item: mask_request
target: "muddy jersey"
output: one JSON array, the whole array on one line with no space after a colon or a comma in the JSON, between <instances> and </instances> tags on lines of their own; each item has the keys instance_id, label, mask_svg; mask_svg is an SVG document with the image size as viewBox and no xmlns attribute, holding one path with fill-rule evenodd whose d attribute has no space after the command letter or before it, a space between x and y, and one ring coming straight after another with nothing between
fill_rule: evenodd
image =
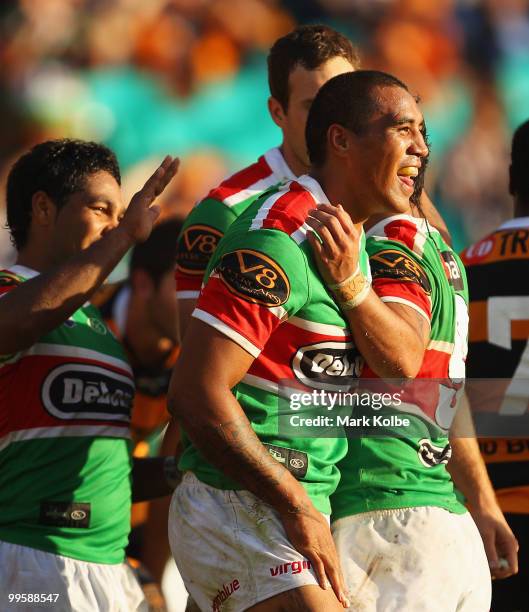
<instances>
[{"instance_id":1,"label":"muddy jersey","mask_svg":"<svg viewBox=\"0 0 529 612\"><path fill-rule=\"evenodd\" d=\"M257 162L227 178L217 187L211 190L209 194L195 206L187 218L178 239L176 274L177 294L180 298L198 298L203 278L212 255L219 241L233 222L258 198L269 188L295 178L278 148L273 148L260 157Z\"/></svg>"},{"instance_id":2,"label":"muddy jersey","mask_svg":"<svg viewBox=\"0 0 529 612\"><path fill-rule=\"evenodd\" d=\"M529 513L529 439L507 437L501 431L510 420L520 419L521 430L527 432L527 413L529 402L529 217L510 220L462 253L469 280L470 305L469 352L467 363L468 383L467 391L478 429L485 430L480 424L486 425L487 435L478 441L502 510L509 513ZM477 382L472 379L499 379L489 386L482 380ZM510 423L508 431L513 432Z\"/></svg>"},{"instance_id":3,"label":"muddy jersey","mask_svg":"<svg viewBox=\"0 0 529 612\"><path fill-rule=\"evenodd\" d=\"M131 371L120 344L110 332L94 306L86 304L61 325L43 336L31 347L15 354L0 356L0 540L86 561L111 564L123 562L130 527L131 486L130 481L131 462L129 425L134 386ZM0 272L0 298L38 273L20 265Z\"/></svg>"},{"instance_id":4,"label":"muddy jersey","mask_svg":"<svg viewBox=\"0 0 529 612\"><path fill-rule=\"evenodd\" d=\"M430 325L430 339L417 378L400 393L400 404L384 407L376 413L370 408L364 412L369 418L399 416L408 418L411 424L396 435L394 430L373 425L373 420L362 432L355 428L349 439L348 453L339 465L341 480L331 500L334 519L366 511L422 506L438 506L457 513L466 511L456 498L453 485L446 467L450 454L447 432L453 418L456 396L461 390L465 372L464 361L466 356L468 323L466 282L464 269L458 257L443 240L440 234L423 220L406 215L395 215L380 222L367 232L366 248L369 255L374 290L383 302L403 304L415 310ZM377 378L367 365L362 374L362 378Z\"/></svg>"},{"instance_id":5,"label":"muddy jersey","mask_svg":"<svg viewBox=\"0 0 529 612\"><path fill-rule=\"evenodd\" d=\"M208 271L208 281L201 294L193 316L217 329L238 344L255 358L247 373L233 391L256 433L269 450L305 487L317 509L329 514L329 495L336 487L339 475L336 465L346 451L346 440L342 438L303 438L281 434L278 425L279 396L285 381L302 384L308 389L321 389L325 383L342 381L346 389L361 371L362 363L344 317L320 278L307 238L308 227L304 222L309 210L329 201L318 183L310 177L304 176L279 189L271 190L251 205L231 227L214 255ZM202 482L222 489L236 489L240 486L202 458L199 452L186 439L179 468L192 470ZM370 277L363 233L359 259L362 271ZM312 408L317 415L321 409Z\"/></svg>"}]
</instances>

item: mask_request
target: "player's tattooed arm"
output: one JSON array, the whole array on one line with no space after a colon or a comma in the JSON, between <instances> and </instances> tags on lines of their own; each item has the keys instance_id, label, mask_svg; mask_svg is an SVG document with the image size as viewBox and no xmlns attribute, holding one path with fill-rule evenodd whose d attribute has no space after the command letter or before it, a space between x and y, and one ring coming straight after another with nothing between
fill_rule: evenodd
<instances>
[{"instance_id":1,"label":"player's tattooed arm","mask_svg":"<svg viewBox=\"0 0 529 612\"><path fill-rule=\"evenodd\" d=\"M299 501L308 499L302 486L285 468L272 457L256 435L240 405L230 390L245 376L254 358L237 344L210 326L193 318L183 343L181 355L173 372L168 397L169 410L180 422L194 444L206 459L243 487L251 491L278 510L289 510L299 505Z\"/></svg>"},{"instance_id":2,"label":"player's tattooed arm","mask_svg":"<svg viewBox=\"0 0 529 612\"><path fill-rule=\"evenodd\" d=\"M193 443L206 459L241 486L272 506L278 513L290 542L301 554L310 560L317 574L320 585L325 589L329 581L342 606L347 607L344 582L328 523L315 508L302 485L279 463L270 455L255 433L231 389L244 377L254 358L229 338L203 322L193 317L183 343L181 355L174 369L168 395L169 411L178 419Z\"/></svg>"}]
</instances>

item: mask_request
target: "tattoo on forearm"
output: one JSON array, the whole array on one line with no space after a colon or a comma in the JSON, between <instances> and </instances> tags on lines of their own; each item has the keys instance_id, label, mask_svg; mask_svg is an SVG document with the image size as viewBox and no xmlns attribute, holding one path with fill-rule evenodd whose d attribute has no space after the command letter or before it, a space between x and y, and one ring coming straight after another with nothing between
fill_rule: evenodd
<instances>
[{"instance_id":1,"label":"tattoo on forearm","mask_svg":"<svg viewBox=\"0 0 529 612\"><path fill-rule=\"evenodd\" d=\"M247 418L243 416L234 420L214 426L206 426L206 439L210 439L213 447L221 451L220 456L215 452L216 464L221 460L223 466L232 472L234 465L247 467L258 485L278 485L288 472L284 467L273 458L262 444L251 427ZM221 444L219 449L219 439Z\"/></svg>"}]
</instances>

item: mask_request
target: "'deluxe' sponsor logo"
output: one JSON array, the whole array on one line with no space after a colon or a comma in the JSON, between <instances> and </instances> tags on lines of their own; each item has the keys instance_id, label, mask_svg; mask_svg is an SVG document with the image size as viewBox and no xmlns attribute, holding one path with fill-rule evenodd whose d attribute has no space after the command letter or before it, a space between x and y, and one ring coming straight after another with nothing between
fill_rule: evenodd
<instances>
[{"instance_id":1,"label":"'deluxe' sponsor logo","mask_svg":"<svg viewBox=\"0 0 529 612\"><path fill-rule=\"evenodd\" d=\"M42 386L42 402L46 410L55 417L61 419L79 419L119 421L129 421L134 391L134 387L131 379L110 370L98 366L67 363L53 369L46 378Z\"/></svg>"},{"instance_id":2,"label":"'deluxe' sponsor logo","mask_svg":"<svg viewBox=\"0 0 529 612\"><path fill-rule=\"evenodd\" d=\"M212 601L212 612L219 612L221 608L222 603L226 601L232 594L240 588L239 580L235 579L227 585L223 584L221 589L218 592Z\"/></svg>"}]
</instances>

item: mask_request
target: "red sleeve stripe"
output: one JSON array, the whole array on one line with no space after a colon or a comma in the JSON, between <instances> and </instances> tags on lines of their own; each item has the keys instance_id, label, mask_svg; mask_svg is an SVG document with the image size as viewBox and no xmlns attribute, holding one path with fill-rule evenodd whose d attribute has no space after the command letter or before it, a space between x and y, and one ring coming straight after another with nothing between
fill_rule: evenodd
<instances>
[{"instance_id":1,"label":"red sleeve stripe","mask_svg":"<svg viewBox=\"0 0 529 612\"><path fill-rule=\"evenodd\" d=\"M397 303L405 305L413 309L425 318L430 326L430 317L428 313L423 310L420 306L409 300L402 298L394 296L388 296L380 298L382 302L387 303Z\"/></svg>"},{"instance_id":2,"label":"red sleeve stripe","mask_svg":"<svg viewBox=\"0 0 529 612\"><path fill-rule=\"evenodd\" d=\"M238 203L276 183L277 180L263 155L257 162L246 168L234 174L225 180L217 187L210 191L207 197L221 201L228 206L232 206Z\"/></svg>"},{"instance_id":3,"label":"red sleeve stripe","mask_svg":"<svg viewBox=\"0 0 529 612\"><path fill-rule=\"evenodd\" d=\"M198 319L211 326L225 335L240 346L256 359L260 355L261 350L253 344L246 338L231 327L216 317L203 310L196 308L192 314L193 317Z\"/></svg>"},{"instance_id":4,"label":"red sleeve stripe","mask_svg":"<svg viewBox=\"0 0 529 612\"><path fill-rule=\"evenodd\" d=\"M392 301L388 298L397 298L393 301L405 300L404 304L410 302L422 310L430 321L431 317L431 299L418 283L406 281L402 282L397 282L393 279L378 278L373 281L373 288L377 295L384 301Z\"/></svg>"},{"instance_id":5,"label":"red sleeve stripe","mask_svg":"<svg viewBox=\"0 0 529 612\"><path fill-rule=\"evenodd\" d=\"M189 291L200 292L202 284L203 278L202 276L197 277L197 276L190 277L183 274L177 271L175 274L176 288L176 292L182 292Z\"/></svg>"}]
</instances>

